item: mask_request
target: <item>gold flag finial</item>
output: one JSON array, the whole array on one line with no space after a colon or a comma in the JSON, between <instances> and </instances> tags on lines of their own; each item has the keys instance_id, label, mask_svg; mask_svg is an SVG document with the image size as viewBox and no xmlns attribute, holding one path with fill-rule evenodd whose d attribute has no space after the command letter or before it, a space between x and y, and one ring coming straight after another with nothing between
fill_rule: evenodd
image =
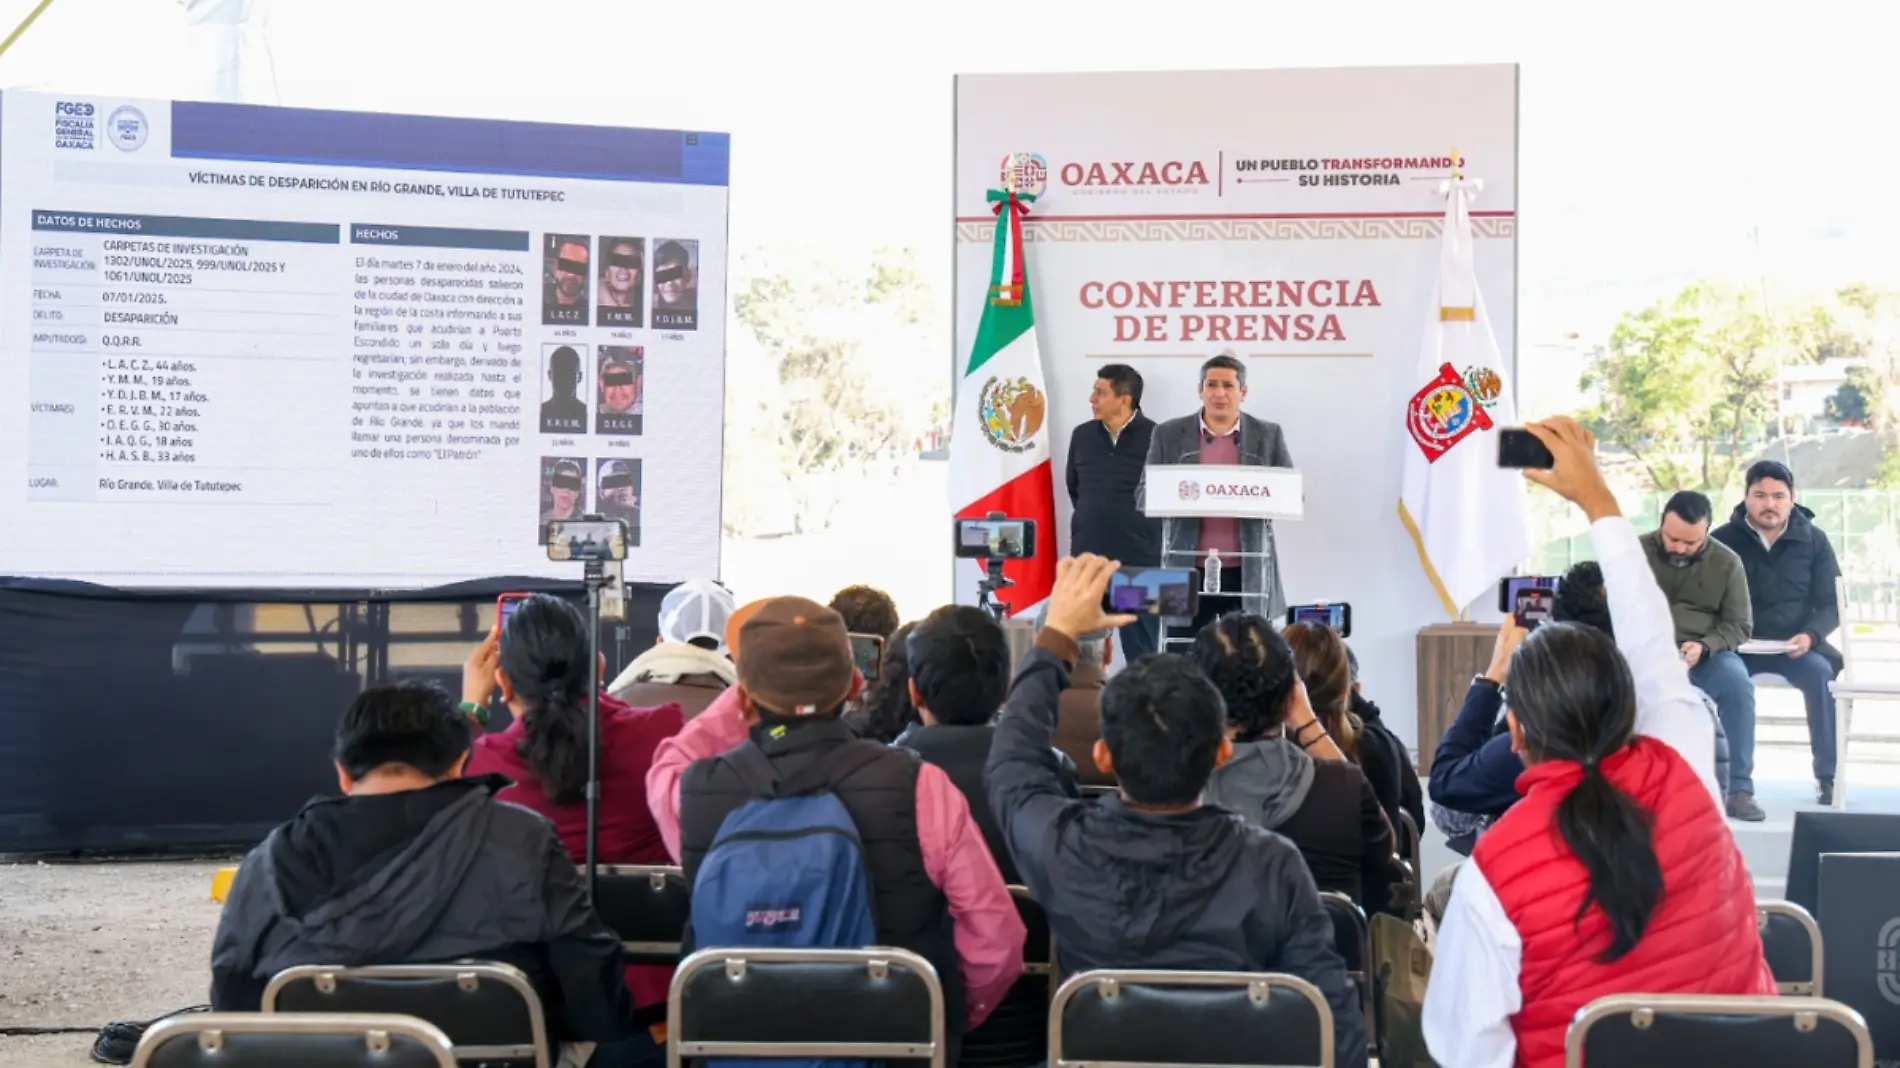
<instances>
[{"instance_id":1,"label":"gold flag finial","mask_svg":"<svg viewBox=\"0 0 1900 1068\"><path fill-rule=\"evenodd\" d=\"M1453 180L1462 180L1462 174L1463 158L1459 149L1455 147L1451 151L1450 156L1452 167L1451 173Z\"/></svg>"}]
</instances>

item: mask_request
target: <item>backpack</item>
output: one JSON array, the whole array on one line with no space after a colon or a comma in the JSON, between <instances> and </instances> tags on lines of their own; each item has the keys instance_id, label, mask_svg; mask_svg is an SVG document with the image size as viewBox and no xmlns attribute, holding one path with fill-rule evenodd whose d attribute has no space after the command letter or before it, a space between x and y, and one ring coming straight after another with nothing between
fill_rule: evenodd
<instances>
[{"instance_id":1,"label":"backpack","mask_svg":"<svg viewBox=\"0 0 1900 1068\"><path fill-rule=\"evenodd\" d=\"M856 822L831 787L888 752L884 745L850 743L810 764L801 774L783 782L765 752L749 740L731 754L732 766L752 800L726 816L696 873L691 900L691 936L693 947L860 948L877 943L870 884ZM856 1060L767 1060L716 1057L704 1062L711 1068L859 1068L871 1062Z\"/></svg>"},{"instance_id":2,"label":"backpack","mask_svg":"<svg viewBox=\"0 0 1900 1068\"><path fill-rule=\"evenodd\" d=\"M810 764L803 773L783 782L765 752L748 740L728 757L748 794L756 797L725 817L695 875L691 904L691 936L694 947L861 948L877 943L870 883L856 823L831 787L888 752L882 745L851 742ZM855 1060L798 1061L713 1058L706 1063L721 1068L757 1065L772 1068L841 1068L866 1064Z\"/></svg>"}]
</instances>

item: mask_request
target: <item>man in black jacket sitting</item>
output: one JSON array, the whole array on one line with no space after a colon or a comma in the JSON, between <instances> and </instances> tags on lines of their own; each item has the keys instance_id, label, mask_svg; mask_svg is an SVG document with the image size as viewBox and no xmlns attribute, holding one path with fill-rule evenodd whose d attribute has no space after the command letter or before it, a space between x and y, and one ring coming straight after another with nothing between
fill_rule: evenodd
<instances>
[{"instance_id":1,"label":"man in black jacket sitting","mask_svg":"<svg viewBox=\"0 0 1900 1068\"><path fill-rule=\"evenodd\" d=\"M1826 639L1840 624L1836 581L1841 573L1827 534L1812 523L1813 512L1795 502L1794 476L1784 464L1764 459L1750 466L1745 474L1745 496L1726 523L1710 535L1741 557L1753 614L1753 640L1787 641L1786 653L1741 654L1750 676L1778 674L1803 693L1820 804L1832 805L1836 767L1835 704L1829 685L1843 666L1843 657ZM1730 738L1738 778L1752 770L1752 734Z\"/></svg>"},{"instance_id":2,"label":"man in black jacket sitting","mask_svg":"<svg viewBox=\"0 0 1900 1068\"><path fill-rule=\"evenodd\" d=\"M1231 751L1222 696L1193 663L1181 657L1153 657L1131 665L1104 687L1096 761L1119 781L1119 794L1081 802L1065 795L1051 743L1059 699L1076 657L1076 636L1127 623L1129 616L1107 617L1101 606L1115 562L1087 555L1060 561L1044 629L1020 666L993 744L988 767L989 802L1031 894L1047 910L1064 975L1100 968L1282 972L1305 979L1321 990L1332 1010L1338 1067L1361 1068L1367 1064L1367 1037L1357 995L1333 943L1333 928L1301 853L1288 840L1200 802L1211 772ZM1181 1060L1192 1061L1192 1036L1185 1036Z\"/></svg>"},{"instance_id":3,"label":"man in black jacket sitting","mask_svg":"<svg viewBox=\"0 0 1900 1068\"><path fill-rule=\"evenodd\" d=\"M334 756L343 797L314 800L247 855L232 886L212 948L212 1008L219 1011L257 1011L267 982L279 971L299 964L346 966L447 962L470 958L513 965L525 972L542 999L553 1040L605 1042L632 1036L637 1028L624 984L620 942L591 909L584 880L546 819L493 796L510 782L500 775L460 779L470 746L469 724L447 693L429 684L369 688L352 703L338 727Z\"/></svg>"}]
</instances>

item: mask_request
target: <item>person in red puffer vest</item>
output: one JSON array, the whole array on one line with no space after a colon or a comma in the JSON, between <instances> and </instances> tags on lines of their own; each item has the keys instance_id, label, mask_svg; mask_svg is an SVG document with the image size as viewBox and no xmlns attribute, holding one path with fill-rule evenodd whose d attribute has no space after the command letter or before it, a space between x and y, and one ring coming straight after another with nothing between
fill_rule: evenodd
<instances>
[{"instance_id":1,"label":"person in red puffer vest","mask_svg":"<svg viewBox=\"0 0 1900 1068\"><path fill-rule=\"evenodd\" d=\"M1670 612L1636 537L1595 465L1593 436L1567 418L1530 427L1553 450L1554 466L1527 475L1578 504L1588 516L1616 628L1615 642L1598 630L1574 624L1547 624L1530 633L1512 658L1507 680L1512 742L1528 767L1516 784L1523 797L1480 838L1469 863L1459 870L1440 935L1424 1012L1424 1035L1437 1062L1460 1068L1555 1068L1563 1064L1565 1032L1579 1009L1596 998L1617 993L1773 995L1776 987L1763 958L1750 878L1724 815L1714 772L1714 727L1676 649Z\"/></svg>"}]
</instances>

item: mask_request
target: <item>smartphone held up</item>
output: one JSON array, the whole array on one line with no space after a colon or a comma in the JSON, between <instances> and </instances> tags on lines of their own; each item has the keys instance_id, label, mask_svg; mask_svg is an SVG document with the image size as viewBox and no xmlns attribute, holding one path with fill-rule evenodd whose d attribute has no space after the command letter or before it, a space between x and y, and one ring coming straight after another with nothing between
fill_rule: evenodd
<instances>
[{"instance_id":1,"label":"smartphone held up","mask_svg":"<svg viewBox=\"0 0 1900 1068\"><path fill-rule=\"evenodd\" d=\"M1498 466L1502 468L1545 470L1554 467L1554 457L1549 448L1527 428L1501 428L1498 439Z\"/></svg>"}]
</instances>

